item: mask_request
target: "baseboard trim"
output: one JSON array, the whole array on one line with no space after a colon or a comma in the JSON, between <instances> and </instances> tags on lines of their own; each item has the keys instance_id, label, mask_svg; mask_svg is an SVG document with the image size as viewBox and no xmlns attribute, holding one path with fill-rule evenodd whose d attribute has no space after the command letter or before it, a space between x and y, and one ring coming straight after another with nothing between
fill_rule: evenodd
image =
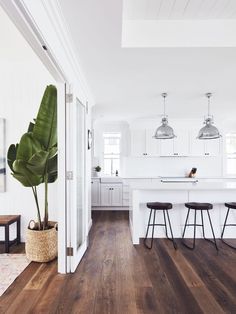
<instances>
[{"instance_id":1,"label":"baseboard trim","mask_svg":"<svg viewBox=\"0 0 236 314\"><path fill-rule=\"evenodd\" d=\"M129 209L129 207L92 207L93 212L94 211L99 211L97 210L102 211L100 210L107 211L128 211Z\"/></svg>"}]
</instances>

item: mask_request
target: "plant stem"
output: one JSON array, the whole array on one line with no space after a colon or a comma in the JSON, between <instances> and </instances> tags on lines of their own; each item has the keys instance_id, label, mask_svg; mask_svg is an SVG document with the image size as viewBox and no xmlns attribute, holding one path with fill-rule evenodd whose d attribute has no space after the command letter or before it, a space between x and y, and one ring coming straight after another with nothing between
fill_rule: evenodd
<instances>
[{"instance_id":1,"label":"plant stem","mask_svg":"<svg viewBox=\"0 0 236 314\"><path fill-rule=\"evenodd\" d=\"M38 228L40 231L42 226L41 217L40 210L38 200L37 192L36 185L34 188L32 185L32 189L34 196L35 200L37 209L38 223Z\"/></svg>"},{"instance_id":2,"label":"plant stem","mask_svg":"<svg viewBox=\"0 0 236 314\"><path fill-rule=\"evenodd\" d=\"M48 175L46 171L44 182L45 182L45 207L44 220L44 224L43 229L47 229L48 227Z\"/></svg>"}]
</instances>

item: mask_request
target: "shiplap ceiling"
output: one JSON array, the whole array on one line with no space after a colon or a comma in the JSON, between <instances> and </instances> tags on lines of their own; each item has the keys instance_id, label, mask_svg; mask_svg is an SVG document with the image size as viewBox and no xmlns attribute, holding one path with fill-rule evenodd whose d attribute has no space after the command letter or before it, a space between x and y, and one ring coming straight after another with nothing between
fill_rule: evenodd
<instances>
[{"instance_id":1,"label":"shiplap ceiling","mask_svg":"<svg viewBox=\"0 0 236 314\"><path fill-rule=\"evenodd\" d=\"M216 125L225 118L236 116L236 48L205 48L201 47L195 48L121 48L123 0L70 0L70 6L67 0L58 0L61 6L62 12L68 24L68 28L82 69L94 96L96 104L93 109L93 119L102 118L122 120L144 117L159 118L163 111L163 102L161 92L168 92L167 111L171 122L171 118L199 118L199 126L207 110L205 92L213 92L211 110L214 115Z\"/></svg>"},{"instance_id":2,"label":"shiplap ceiling","mask_svg":"<svg viewBox=\"0 0 236 314\"><path fill-rule=\"evenodd\" d=\"M123 0L123 19L134 20L138 19L147 20L181 19L187 20L196 19L236 19L236 0Z\"/></svg>"}]
</instances>

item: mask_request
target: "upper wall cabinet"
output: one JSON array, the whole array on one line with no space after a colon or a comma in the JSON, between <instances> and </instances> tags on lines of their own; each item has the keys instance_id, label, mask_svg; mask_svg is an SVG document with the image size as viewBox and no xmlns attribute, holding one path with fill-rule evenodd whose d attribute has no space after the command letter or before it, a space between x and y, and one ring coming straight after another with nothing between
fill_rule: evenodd
<instances>
[{"instance_id":1,"label":"upper wall cabinet","mask_svg":"<svg viewBox=\"0 0 236 314\"><path fill-rule=\"evenodd\" d=\"M159 156L160 154L160 145L159 141L153 138L155 130L153 129L135 129L131 130L131 155L135 157L154 156Z\"/></svg>"},{"instance_id":2,"label":"upper wall cabinet","mask_svg":"<svg viewBox=\"0 0 236 314\"><path fill-rule=\"evenodd\" d=\"M221 153L222 139L206 140L201 140L197 139L198 130L187 131L182 129L174 128L175 133L177 137L173 139L158 140L153 138L155 131L154 129L135 129L131 130L131 155L135 157L152 157L159 156L168 157L189 156L219 156Z\"/></svg>"}]
</instances>

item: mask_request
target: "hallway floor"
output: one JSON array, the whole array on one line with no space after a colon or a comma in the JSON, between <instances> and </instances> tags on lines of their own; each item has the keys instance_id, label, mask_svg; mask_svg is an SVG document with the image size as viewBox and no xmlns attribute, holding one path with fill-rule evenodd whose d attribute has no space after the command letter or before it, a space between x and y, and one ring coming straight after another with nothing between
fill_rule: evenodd
<instances>
[{"instance_id":1,"label":"hallway floor","mask_svg":"<svg viewBox=\"0 0 236 314\"><path fill-rule=\"evenodd\" d=\"M16 313L20 314L33 313L77 313L90 314L95 313L99 314L168 313L215 313L236 313L236 252L219 242L220 251L218 256L213 245L202 240L198 240L195 251L188 250L177 241L179 248L177 252L173 250L172 243L164 239L155 240L153 250L147 250L142 244L134 247L131 243L127 212L107 212L93 212L93 225L90 235L90 245L75 274L63 275L57 274L57 265L56 261L46 264L31 263L0 299L0 313Z\"/></svg>"}]
</instances>

